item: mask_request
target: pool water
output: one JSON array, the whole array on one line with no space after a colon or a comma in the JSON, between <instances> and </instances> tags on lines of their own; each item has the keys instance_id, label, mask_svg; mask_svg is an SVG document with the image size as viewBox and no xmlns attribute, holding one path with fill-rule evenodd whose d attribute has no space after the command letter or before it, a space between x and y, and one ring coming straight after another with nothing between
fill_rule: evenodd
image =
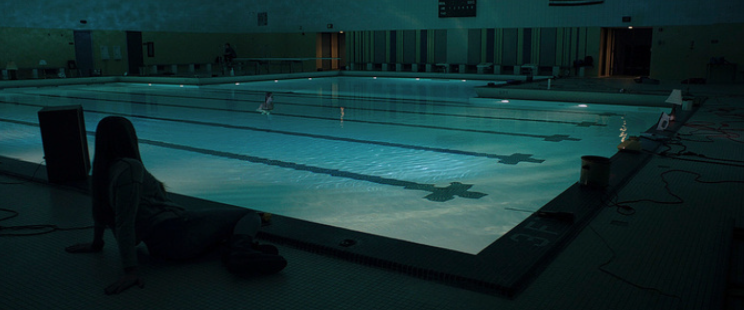
<instances>
[{"instance_id":1,"label":"pool water","mask_svg":"<svg viewBox=\"0 0 744 310\"><path fill-rule=\"evenodd\" d=\"M50 88L4 89L0 94L0 155L32 162L44 161L36 112L46 106L83 105L87 130L94 131L98 121L109 114L129 117L138 132L144 164L172 192L392 238L474 254L479 252L578 180L582 155L613 156L620 142L649 128L664 109L586 104L478 99L473 88L489 81L334 77L238 83L199 87L134 84L79 85ZM275 110L267 116L255 111L268 91L274 93ZM89 147L92 159L94 137L89 134Z\"/></svg>"}]
</instances>

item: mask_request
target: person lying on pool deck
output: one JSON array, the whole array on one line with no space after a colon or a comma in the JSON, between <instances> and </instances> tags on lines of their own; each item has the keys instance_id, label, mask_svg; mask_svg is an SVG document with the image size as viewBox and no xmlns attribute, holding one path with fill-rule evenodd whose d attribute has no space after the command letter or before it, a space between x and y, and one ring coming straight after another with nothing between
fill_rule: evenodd
<instances>
[{"instance_id":1,"label":"person lying on pool deck","mask_svg":"<svg viewBox=\"0 0 744 310\"><path fill-rule=\"evenodd\" d=\"M91 191L94 228L93 242L81 243L67 247L66 251L72 253L89 253L102 251L104 245L103 236L106 228L112 229L117 243L124 273L118 281L105 288L105 294L117 294L135 285L143 287L144 283L138 272L138 267L136 246L141 242L145 243L151 256L169 260L183 260L197 257L225 241L222 256L223 262L229 271L240 276L251 276L273 274L285 269L287 262L274 246L257 244L253 239L261 226L261 217L254 211L242 208L216 210L212 209L193 211L186 210L169 199L162 183L146 170L141 160L136 132L131 122L125 118L110 116L100 121L97 127L95 139L95 155L93 165Z\"/></svg>"}]
</instances>

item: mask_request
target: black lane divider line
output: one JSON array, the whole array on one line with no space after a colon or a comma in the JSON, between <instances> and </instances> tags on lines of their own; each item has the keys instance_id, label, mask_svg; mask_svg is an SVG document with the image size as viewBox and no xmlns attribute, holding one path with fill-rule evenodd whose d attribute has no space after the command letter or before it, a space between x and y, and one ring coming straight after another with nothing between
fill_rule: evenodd
<instances>
[{"instance_id":1,"label":"black lane divider line","mask_svg":"<svg viewBox=\"0 0 744 310\"><path fill-rule=\"evenodd\" d=\"M297 98L311 98L334 99L341 100L346 99L376 102L393 102L410 105L411 104L417 105L435 103L445 103L443 104L433 104L431 105L446 107L464 107L482 109L493 109L506 110L523 111L526 109L510 107L488 107L463 105L461 101L440 100L401 98L392 98L365 96L349 95L319 94L315 94L307 92L281 91L271 91L275 94L279 94L283 97L288 95ZM263 95L267 91L227 89L203 87L198 90L220 93L226 91L247 94ZM602 116L622 116L626 114L608 112L596 113L585 111L551 111L555 113L572 114L584 114ZM163 96L167 97L171 96L181 98L193 98L195 97L156 94L156 96ZM118 92L107 90L89 89L92 91L101 92L124 93L130 92ZM598 126L607 126L602 124L598 124ZM196 97L199 98L210 98L208 97ZM493 99L491 98L481 98L484 99ZM138 93L142 95L147 93Z\"/></svg>"},{"instance_id":2,"label":"black lane divider line","mask_svg":"<svg viewBox=\"0 0 744 310\"><path fill-rule=\"evenodd\" d=\"M353 95L315 94L309 92L281 91L271 91L275 94L279 94L284 97L307 98L339 99L340 100L348 99L372 102L393 102L403 104L417 104L443 103L436 106L455 107L461 107L463 103L462 101L427 99L397 98L393 98ZM229 92L234 93L256 95L263 95L272 89L265 91L243 89L211 88L208 87L200 87L198 90L202 92L219 93ZM149 93L139 92L128 92L85 88L87 91L130 94L146 94L156 96L183 98L194 98L194 97L164 94L157 92ZM199 98L209 99L211 97L195 97ZM183 89L187 92L195 89ZM148 89L143 86L138 89ZM225 100L222 98L216 98L219 100Z\"/></svg>"},{"instance_id":3,"label":"black lane divider line","mask_svg":"<svg viewBox=\"0 0 744 310\"><path fill-rule=\"evenodd\" d=\"M393 99L359 96L316 95L291 92L274 92L274 94L279 94L283 97L307 98L316 99L316 98L325 99L345 100L345 99L387 103L396 102L407 105L418 105L423 104L441 107L449 107L485 109L494 109L492 108L462 105L461 102L449 101L406 99L397 98ZM510 120L551 123L566 124L574 124L581 127L599 126L604 127L608 125L595 122L576 122L514 118L482 116L477 115L453 114L430 112L402 111L394 111L397 113L402 113L423 115L454 116L485 119L502 120ZM141 92L125 92L94 89L90 89L91 92L96 92L120 94L132 94L146 96L211 100L248 101L257 103L261 103L261 100L244 100L207 97L197 96L184 96L165 94L153 94ZM622 116L623 114L608 112L598 113L575 111L552 111L556 113L581 114L603 116ZM274 101L283 105L299 106L302 107L339 108L320 105L308 105L286 102ZM381 109L359 108L352 108L344 107L351 110L389 112L389 110ZM523 111L525 109L497 107L498 109L507 110ZM236 92L248 93L253 94L259 91L233 90ZM217 91L217 89L205 89L202 91ZM429 104L432 102L445 104ZM446 104L447 103L460 103L458 104Z\"/></svg>"},{"instance_id":4,"label":"black lane divider line","mask_svg":"<svg viewBox=\"0 0 744 310\"><path fill-rule=\"evenodd\" d=\"M0 118L0 121L8 123L12 123L17 124L30 126L35 127L39 127L39 124L37 123L28 122L24 121L8 119Z\"/></svg>"},{"instance_id":5,"label":"black lane divider line","mask_svg":"<svg viewBox=\"0 0 744 310\"><path fill-rule=\"evenodd\" d=\"M515 165L521 162L542 163L546 160L532 158L532 154L515 153L510 155L504 155L440 148L413 145L371 140L364 140L313 134L267 129L252 127L188 120L171 119L137 115L108 112L103 112L92 110L84 110L84 112L91 113L96 113L108 115L117 115L127 117L134 117L144 119L182 123L214 127L219 127L231 129L254 131L304 137L326 140L376 145L398 148L426 151L458 155L499 159L498 163L511 165ZM2 121L24 124L23 122L4 119L0 119Z\"/></svg>"},{"instance_id":6,"label":"black lane divider line","mask_svg":"<svg viewBox=\"0 0 744 310\"><path fill-rule=\"evenodd\" d=\"M532 122L576 125L580 127L605 127L608 125L595 122L579 122L548 120L531 119L523 118L498 117L462 114L454 114L431 112L406 111L396 110L395 113L405 114L424 115L471 118L478 119L519 121ZM163 94L152 94L140 92L126 92L91 89L87 91L94 92L116 94L124 94L142 96L148 96L170 98L177 98L207 100L230 101L234 101L243 103L250 102L258 104L262 102L261 100L247 100L192 96L167 95ZM310 107L329 109L336 109L339 107L332 107L314 104L298 104L290 102L275 101L276 104L287 106ZM124 102L141 104L158 105L177 107L209 109L234 111L235 110L203 107L195 107L169 104L134 102L121 100L113 100L118 102ZM588 112L566 111L554 111L558 113L587 114L595 114L598 116L619 116L622 114L607 112L598 114ZM346 109L351 110L381 112L390 112L389 110L368 108L353 108L345 107ZM73 97L45 94L39 94L43 96L58 97L80 99L97 100L84 97ZM434 106L447 107L480 108L470 106L460 105L437 104ZM337 98L320 95L317 97L299 96L293 96L297 98L309 98L314 99L319 97L327 99L337 99ZM394 100L399 101L405 101L402 104L421 104L412 99L410 103L398 98ZM377 101L390 103L389 100L378 99ZM281 94L295 94L297 93L290 92ZM517 110L521 111L524 109L507 109L508 110ZM353 97L347 97L356 101L357 99ZM340 99L347 99L345 96ZM101 99L104 100L112 100L114 99Z\"/></svg>"},{"instance_id":7,"label":"black lane divider line","mask_svg":"<svg viewBox=\"0 0 744 310\"><path fill-rule=\"evenodd\" d=\"M319 167L290 162L247 155L212 150L171 143L139 138L139 143L166 148L237 160L302 171L362 181L385 185L401 187L405 189L431 192L423 198L436 202L443 202L451 200L456 196L471 199L480 199L488 194L468 190L474 185L457 182L451 182L447 187L438 187L433 184L426 184L394 179L339 170ZM38 124L22 121L0 119L2 121L38 127ZM88 136L95 137L95 131L86 131Z\"/></svg>"},{"instance_id":8,"label":"black lane divider line","mask_svg":"<svg viewBox=\"0 0 744 310\"><path fill-rule=\"evenodd\" d=\"M362 96L317 95L300 93L291 91L287 92L273 91L274 94L289 95L296 98L346 99L361 100L375 102L385 102L389 103L395 101L409 105L413 104L446 103L444 104L431 104L440 107L463 107L481 109L493 109L517 111L524 111L527 109L506 107L490 107L468 106L456 101L434 100L425 100L398 98L394 99L378 97ZM88 92L95 92L121 94L160 97L211 100L240 101L240 100L231 98L216 98L197 96L185 96L156 93L155 94L143 92L128 92L83 88ZM618 116L624 116L625 114L609 112L597 113L582 111L551 111L554 113L592 115L607 117ZM198 90L220 93L226 91L247 94L265 94L265 91L247 90L239 90L212 88L203 87ZM304 106L318 106L316 105L302 105L291 103L281 103L285 105ZM48 94L29 94L24 92L19 92L22 94L33 95L56 96ZM577 124L581 127L586 127L587 121ZM595 126L606 126L605 124L590 122ZM539 120L523 119L526 121L541 121ZM460 115L464 117L478 117L476 116ZM261 100L252 100L260 104ZM374 111L389 111L387 110L371 110ZM329 108L322 105L318 107ZM75 91L83 91L80 88ZM422 113L420 112L409 112L412 113ZM568 122L571 125L576 123ZM457 104L447 104L449 103L459 103ZM201 107L191 107L194 108L203 108ZM84 97L80 99L89 99ZM398 112L406 112L404 111L395 111ZM183 89L187 91L191 89ZM241 100L244 102L249 100ZM141 88L147 88L143 86Z\"/></svg>"},{"instance_id":9,"label":"black lane divider line","mask_svg":"<svg viewBox=\"0 0 744 310\"><path fill-rule=\"evenodd\" d=\"M369 124L391 126L432 129L440 130L453 131L468 132L486 134L504 135L511 136L535 138L540 138L546 141L554 142L571 141L581 141L581 139L573 138L568 135L555 134L551 136L521 133L506 132L483 130L454 128L426 125L406 124L374 121L354 120L345 120L345 122L351 122ZM295 118L339 121L335 118L331 118L310 116L299 116L290 114L278 113L272 113L272 115L276 115ZM65 97L49 95L50 97L79 99L95 101L120 102L124 102L138 104L145 104L120 100L106 99L95 99L85 98ZM237 111L224 109L224 111L238 112L243 113L256 113L252 111ZM183 107L186 108L206 109L208 108L192 107ZM98 112L101 113L110 113L108 112ZM0 100L1 103L6 101ZM24 104L27 105L32 105L34 104ZM43 107L40 105L34 105L37 106ZM171 105L163 105L167 106Z\"/></svg>"},{"instance_id":10,"label":"black lane divider line","mask_svg":"<svg viewBox=\"0 0 744 310\"><path fill-rule=\"evenodd\" d=\"M440 107L465 107L473 109L482 109L491 110L496 109L500 110L521 111L533 111L533 109L526 109L522 108L497 106L491 107L477 106L467 105L461 101L435 100L425 100L401 98L395 98L395 99L380 97L345 95L321 94L316 94L290 91L288 92L276 92L275 90L274 94L278 94L284 97L286 96L298 98L318 98L330 100L336 99L341 100L347 99L374 102L398 103L406 105L420 105L422 104ZM607 112L598 113L587 111L550 111L554 113L567 114L596 115L599 116L621 116L626 115L621 113ZM238 90L233 92L253 94L258 91ZM492 98L487 98L475 97L476 98L497 100ZM204 89L204 91L212 91L216 89ZM99 90L102 92L110 92L106 90ZM176 96L178 97L189 98L185 96ZM260 92L261 95L266 92ZM161 95L165 97L170 95Z\"/></svg>"},{"instance_id":11,"label":"black lane divider line","mask_svg":"<svg viewBox=\"0 0 744 310\"><path fill-rule=\"evenodd\" d=\"M534 109L528 109L512 107L495 106L491 107L477 106L467 105L462 102L456 101L434 100L423 100L399 98L391 99L380 97L356 96L321 95L307 94L289 91L291 92L274 92L274 94L279 94L283 97L290 95L289 97L302 98L319 98L329 100L359 100L373 102L382 102L389 103L394 102L406 105L419 105L423 104L440 107L451 107L466 108L482 110L493 110L526 111L534 111ZM598 116L622 116L625 114L610 112L597 113L586 111L549 111L553 113L568 114L595 115ZM596 123L596 126L605 126L607 125ZM475 97L476 98L497 100L492 98L485 98ZM478 116L460 115L470 117L476 117ZM575 122L565 122L571 124L575 124ZM533 121L541 121L539 120L530 120ZM529 119L524 119L529 121Z\"/></svg>"},{"instance_id":12,"label":"black lane divider line","mask_svg":"<svg viewBox=\"0 0 744 310\"><path fill-rule=\"evenodd\" d=\"M212 87L206 86L202 86L197 89L189 88L184 88L183 91L188 91L197 90L202 92L221 93L228 92L244 94L259 95L264 95L267 91L271 91L275 94L299 98L308 98L345 99L349 99L373 102L394 102L404 104L439 103L443 103L436 106L458 107L462 107L462 101L427 99L399 98L391 98L356 95L341 95L335 94L325 95L321 95L310 92L280 91L273 91L270 89L265 90L233 89ZM150 93L136 93L119 91L103 90L91 88L84 88L87 90L98 92L118 93L129 94L152 94ZM155 96L182 98L195 98L190 96L166 95L153 90ZM147 89L151 86L146 87L141 84L137 84L137 89ZM210 97L196 97L207 99ZM217 100L224 100L222 97ZM223 85L229 85L229 83Z\"/></svg>"},{"instance_id":13,"label":"black lane divider line","mask_svg":"<svg viewBox=\"0 0 744 310\"><path fill-rule=\"evenodd\" d=\"M423 197L427 199L436 202L444 202L452 199L456 196L472 199L478 199L488 194L468 191L474 185L457 182L451 182L449 186L445 187L437 187L433 184L425 184L382 177L378 176L368 175L334 169L330 169L296 163L239 154L218 151L198 148L170 143L140 139L139 142L157 146L210 155L224 158L233 159L302 171L339 177L385 185L397 186L406 189L426 191L432 193Z\"/></svg>"}]
</instances>

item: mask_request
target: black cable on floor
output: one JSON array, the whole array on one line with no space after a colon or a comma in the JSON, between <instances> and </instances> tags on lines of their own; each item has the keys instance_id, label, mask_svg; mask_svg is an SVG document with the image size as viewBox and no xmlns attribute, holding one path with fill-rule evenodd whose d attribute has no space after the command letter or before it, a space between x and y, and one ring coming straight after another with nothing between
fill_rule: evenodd
<instances>
[{"instance_id":1,"label":"black cable on floor","mask_svg":"<svg viewBox=\"0 0 744 310\"><path fill-rule=\"evenodd\" d=\"M731 123L740 123L744 121L740 120L734 120L732 121L722 121L718 123L712 122L705 122L701 121L693 122L688 122L684 124L684 127L696 128L694 130L685 134L680 134L684 136L694 136L698 134L698 132L703 132L707 131L713 133L705 134L705 140L693 140L687 139L687 141L700 142L716 142L711 138L724 138L737 143L744 143L742 140L736 140L742 136L736 132L744 131L742 128L731 128ZM740 119L743 117L737 114L732 116L736 119ZM730 117L733 115L724 115L716 114L720 117ZM718 124L717 128L713 127Z\"/></svg>"},{"instance_id":2,"label":"black cable on floor","mask_svg":"<svg viewBox=\"0 0 744 310\"><path fill-rule=\"evenodd\" d=\"M671 191L669 181L665 178L667 174L678 172L696 175L694 181L705 184L738 183L744 183L744 181L724 180L726 181L707 181L701 180L702 174L686 170L676 169L666 171L660 174L661 178L665 185L664 187L668 194L676 198L676 201L659 201L651 199L644 199L619 202L614 202L617 198L617 192L612 196L602 197L602 204L616 207L618 213L628 216L635 214L635 210L626 204L642 202L649 202L663 204L680 204L684 203L684 199ZM661 295L677 299L681 302L681 298L679 296L667 293L656 288L641 286L626 279L605 269L616 257L616 253L606 240L589 224L589 228L599 237L602 242L610 251L613 254L609 260L598 267L599 270L606 274L627 284L640 289L653 291ZM737 167L744 167L744 166L728 163L720 163L708 161L688 159L676 158L678 156L698 156L704 158L708 157L690 152L684 152L687 148L679 140L675 141L673 140L664 144L668 148L659 155L675 159L700 162L718 164ZM675 155L668 154L672 148L670 144L680 145L684 148ZM715 158L709 158L714 160L736 162L743 162L736 160L731 160Z\"/></svg>"},{"instance_id":3,"label":"black cable on floor","mask_svg":"<svg viewBox=\"0 0 744 310\"><path fill-rule=\"evenodd\" d=\"M687 151L687 146L681 143L682 139L673 139L662 144L668 149L658 153L643 150L646 152L666 157L671 159L694 162L724 165L741 168L744 168L744 165L739 165L734 163L740 163L744 164L744 161L740 160L723 158L711 157L701 154ZM672 149L671 145L679 145L684 148L674 154L670 153ZM686 140L684 141L701 142L716 142L712 140L708 141ZM703 159L698 159L680 158L684 156L697 157ZM727 162L731 163L721 163L720 161ZM706 159L708 160L701 160Z\"/></svg>"},{"instance_id":4,"label":"black cable on floor","mask_svg":"<svg viewBox=\"0 0 744 310\"><path fill-rule=\"evenodd\" d=\"M627 284L640 289L652 291L657 293L663 296L674 298L678 300L681 304L682 301L680 297L676 295L667 293L657 288L649 287L642 286L632 282L631 281L613 273L604 268L608 265L616 258L616 253L614 250L604 238L589 224L589 227L599 238L608 250L609 249L612 254L611 258L606 262L599 266L598 269L604 273L610 276Z\"/></svg>"},{"instance_id":5,"label":"black cable on floor","mask_svg":"<svg viewBox=\"0 0 744 310\"><path fill-rule=\"evenodd\" d=\"M40 235L58 231L66 231L90 229L94 227L90 226L67 228L62 228L56 225L48 224L43 224L41 225L0 226L0 237L10 237L29 236ZM43 160L38 165L30 179L26 181L16 182L0 182L3 185L20 185L25 184L34 179L36 174L44 162ZM19 216L19 212L10 209L0 208L0 211L10 213L10 215L0 218L0 222ZM20 233L16 232L20 231Z\"/></svg>"},{"instance_id":6,"label":"black cable on floor","mask_svg":"<svg viewBox=\"0 0 744 310\"><path fill-rule=\"evenodd\" d=\"M675 157L667 157L674 160L686 161L710 164L714 164L728 166L740 168L744 168L744 165L733 164L729 163L724 163L706 160L702 160L690 159Z\"/></svg>"},{"instance_id":7,"label":"black cable on floor","mask_svg":"<svg viewBox=\"0 0 744 310\"><path fill-rule=\"evenodd\" d=\"M93 228L93 225L89 226L68 228L62 228L56 225L48 224L41 225L32 225L10 226L0 226L0 237L11 237L30 236L46 234L57 231L61 231L84 230ZM10 213L11 215L0 218L0 222L19 216L19 212L10 209L0 208L0 211ZM16 231L21 231L21 233L16 233Z\"/></svg>"},{"instance_id":8,"label":"black cable on floor","mask_svg":"<svg viewBox=\"0 0 744 310\"><path fill-rule=\"evenodd\" d=\"M703 154L700 154L692 152L685 152L678 155L679 156L693 156L700 157L700 158L713 160L720 161L724 161L738 163L744 163L744 161L740 160L730 159L711 157L707 156Z\"/></svg>"},{"instance_id":9,"label":"black cable on floor","mask_svg":"<svg viewBox=\"0 0 744 310\"><path fill-rule=\"evenodd\" d=\"M34 172L29 180L24 181L20 182L0 182L0 184L5 185L18 185L25 184L29 182L34 179L40 168L43 164L45 161L46 160L42 160L37 166Z\"/></svg>"},{"instance_id":10,"label":"black cable on floor","mask_svg":"<svg viewBox=\"0 0 744 310\"><path fill-rule=\"evenodd\" d=\"M686 170L676 169L666 171L660 175L665 186L664 187L668 194L676 198L676 201L659 201L651 199L644 199L628 201L618 202L619 205L635 203L644 202L649 202L661 204L680 204L684 203L684 199L679 196L671 191L669 182L666 180L665 176L670 173L676 172L687 173L691 174L696 175L695 181L699 183L708 184L735 183L744 183L744 181L727 180L723 181L705 181L701 180L702 175L696 172Z\"/></svg>"},{"instance_id":11,"label":"black cable on floor","mask_svg":"<svg viewBox=\"0 0 744 310\"><path fill-rule=\"evenodd\" d=\"M611 196L607 196L603 195L601 198L601 206L612 206L616 208L616 212L622 215L626 216L630 216L636 213L635 209L630 206L618 204L616 201L618 197L617 196L617 191Z\"/></svg>"}]
</instances>

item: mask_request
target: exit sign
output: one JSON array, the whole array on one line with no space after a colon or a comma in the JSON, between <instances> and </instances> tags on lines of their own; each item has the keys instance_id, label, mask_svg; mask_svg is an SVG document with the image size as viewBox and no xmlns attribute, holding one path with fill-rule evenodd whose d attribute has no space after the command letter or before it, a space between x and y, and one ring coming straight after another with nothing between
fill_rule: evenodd
<instances>
[{"instance_id":1,"label":"exit sign","mask_svg":"<svg viewBox=\"0 0 744 310\"><path fill-rule=\"evenodd\" d=\"M438 4L439 6L439 18L456 17L476 17L476 0L439 0Z\"/></svg>"}]
</instances>

